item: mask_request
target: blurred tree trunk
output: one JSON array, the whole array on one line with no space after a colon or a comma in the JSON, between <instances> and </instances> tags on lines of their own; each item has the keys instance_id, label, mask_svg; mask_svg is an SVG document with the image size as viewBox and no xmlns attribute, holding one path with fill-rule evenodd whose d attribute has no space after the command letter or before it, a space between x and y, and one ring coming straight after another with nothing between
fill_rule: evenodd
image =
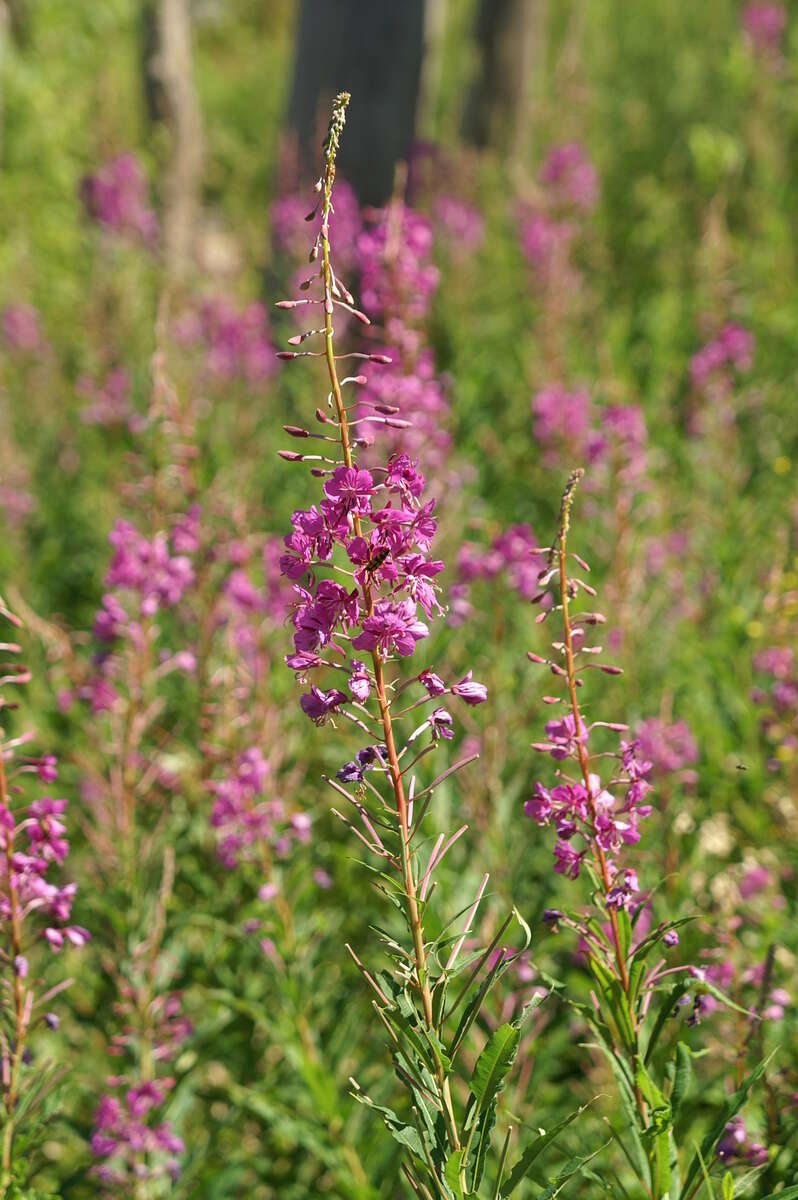
<instances>
[{"instance_id":1,"label":"blurred tree trunk","mask_svg":"<svg viewBox=\"0 0 798 1200\"><path fill-rule=\"evenodd\" d=\"M202 129L200 112L193 79L190 0L144 0L141 27L144 95L148 114L152 121L164 125L168 133L169 146L163 185L163 217L164 249L167 271L171 278L182 278L191 262L198 222L202 164Z\"/></svg>"},{"instance_id":2,"label":"blurred tree trunk","mask_svg":"<svg viewBox=\"0 0 798 1200\"><path fill-rule=\"evenodd\" d=\"M438 109L443 71L444 50L446 37L448 0L425 0L425 27L417 118L416 124L418 136L432 141L436 137Z\"/></svg>"},{"instance_id":3,"label":"blurred tree trunk","mask_svg":"<svg viewBox=\"0 0 798 1200\"><path fill-rule=\"evenodd\" d=\"M347 133L342 142L339 160L340 174L353 185L362 204L381 205L391 196L397 162L406 159L414 136L424 41L424 0L300 0L294 71L287 124L295 137L300 169L305 176L318 175L321 138L326 130L330 98L342 89L353 93L347 116Z\"/></svg>"},{"instance_id":4,"label":"blurred tree trunk","mask_svg":"<svg viewBox=\"0 0 798 1200\"><path fill-rule=\"evenodd\" d=\"M532 89L544 31L544 0L479 0L475 29L475 40L479 57L477 73L467 98L463 121L463 136L477 146L492 148L511 160L521 160L526 154L531 121Z\"/></svg>"}]
</instances>

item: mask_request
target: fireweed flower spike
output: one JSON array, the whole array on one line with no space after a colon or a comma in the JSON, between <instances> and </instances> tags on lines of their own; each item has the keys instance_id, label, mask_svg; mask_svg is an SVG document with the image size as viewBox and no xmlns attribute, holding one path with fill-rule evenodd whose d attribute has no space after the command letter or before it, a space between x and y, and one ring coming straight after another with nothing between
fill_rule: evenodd
<instances>
[{"instance_id":1,"label":"fireweed flower spike","mask_svg":"<svg viewBox=\"0 0 798 1200\"><path fill-rule=\"evenodd\" d=\"M8 738L4 719L0 731L0 929L0 967L6 975L3 992L3 1021L0 1030L0 1094L2 1098L2 1125L0 1197L6 1197L13 1182L19 1180L29 1153L28 1148L16 1159L14 1146L23 1120L30 1122L64 1072L51 1062L35 1063L30 1052L31 1037L43 1026L57 1030L59 1017L49 1010L52 1001L68 984L68 980L47 987L44 980L52 957L66 947L82 947L89 939L88 931L69 922L76 887L59 879L69 849L65 819L66 801L44 795L30 796L32 776L40 786L52 784L57 776L57 762L50 754L37 759L21 757L16 751L29 740L27 736ZM31 673L24 666L7 662L2 664L0 687L28 682ZM0 599L0 619L16 628L21 624ZM17 654L21 648L14 642L5 640L2 645L6 654ZM0 717L14 705L0 696Z\"/></svg>"},{"instance_id":2,"label":"fireweed flower spike","mask_svg":"<svg viewBox=\"0 0 798 1200\"><path fill-rule=\"evenodd\" d=\"M681 1163L674 1125L679 1093L690 1072L690 1044L678 1042L673 1065L664 1063L658 1045L670 1022L693 991L692 1013L681 1028L694 1026L705 998L730 1003L714 985L707 989L708 973L695 967L671 965L668 954L680 944L677 930L686 919L664 922L652 929L650 895L642 891L629 851L641 839L641 824L651 813L649 774L654 770L639 741L629 737L625 724L584 719L578 696L589 668L611 676L621 673L619 668L601 661L601 648L586 645L586 628L605 623L600 612L571 614L571 606L583 590L595 597L595 589L569 570L588 571L588 564L567 549L571 512L582 469L570 474L562 499L558 533L539 578L536 600L551 623L558 614L561 627L549 658L529 652L531 662L548 668L563 683L562 714L546 722L546 740L532 745L556 764L557 785L548 788L538 781L524 805L524 813L539 826L555 826L554 871L574 881L589 875L594 909L586 915L548 910L543 919L556 931L559 922L577 932L593 984L591 1007L579 1007L601 1050L611 1062L628 1118L624 1143L645 1194L653 1200L669 1195L692 1196L700 1165L688 1136L685 1150L689 1162ZM617 751L592 753L589 742L597 728L620 735ZM756 1072L736 1094L741 1108ZM608 761L614 765L601 776L598 767ZM681 1191L675 1180L686 1165ZM715 1149L703 1144L705 1158Z\"/></svg>"},{"instance_id":3,"label":"fireweed flower spike","mask_svg":"<svg viewBox=\"0 0 798 1200\"><path fill-rule=\"evenodd\" d=\"M324 151L324 170L316 186L320 199L310 218L320 222L309 260L319 268L305 296L324 311L324 329L309 329L310 354L325 359L329 381L328 408L315 414L327 437L324 454L280 453L288 461L312 463L312 474L324 480L318 504L293 514L280 568L294 586L294 650L285 660L306 688L299 704L313 723L360 730L367 741L327 782L351 805L350 817L334 810L380 863L379 888L403 910L412 946L407 951L385 940L396 969L374 976L352 952L353 961L375 993L376 1012L388 1032L397 1075L411 1097L411 1125L385 1109L387 1127L407 1151L402 1171L418 1197L477 1195L488 1156L498 1096L515 1057L522 1023L500 1025L483 1048L470 1081L466 1109L461 1113L451 1084L458 1052L490 987L519 956L509 948L490 959L511 918L476 964L459 953L488 883L484 876L476 894L436 940L426 940L423 924L434 872L467 828L439 835L431 849L416 839L436 786L476 756L468 754L424 787L416 787L415 764L453 738L457 708L484 702L487 690L469 673L447 684L431 667L412 671L401 683L394 672L429 637L429 623L441 613L435 581L444 564L430 556L436 529L434 502L424 500L424 478L419 462L399 451L382 464L370 452L368 470L358 465L357 452L367 444L347 417L357 402L345 402L344 389L365 386L364 376L339 377L335 345L333 320L340 304L352 311L356 302L335 272L331 251L335 159L350 96L344 92L335 99ZM447 994L451 981L464 970L470 974L452 1001ZM508 1132L493 1194L498 1196L509 1147ZM365 355L376 366L387 364L387 355ZM353 1080L355 1098L371 1105ZM451 697L451 712L439 702L444 693Z\"/></svg>"}]
</instances>

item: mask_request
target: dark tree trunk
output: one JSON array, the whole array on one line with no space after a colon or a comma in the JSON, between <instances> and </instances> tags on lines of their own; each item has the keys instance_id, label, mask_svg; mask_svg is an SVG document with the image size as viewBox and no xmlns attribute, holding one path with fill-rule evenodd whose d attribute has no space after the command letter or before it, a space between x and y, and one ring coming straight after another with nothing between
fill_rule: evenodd
<instances>
[{"instance_id":1,"label":"dark tree trunk","mask_svg":"<svg viewBox=\"0 0 798 1200\"><path fill-rule=\"evenodd\" d=\"M544 0L479 0L475 31L475 41L479 58L476 76L468 95L463 121L463 136L477 146L491 148L510 158L518 159L525 154L531 114L533 80L538 49L541 44Z\"/></svg>"},{"instance_id":2,"label":"dark tree trunk","mask_svg":"<svg viewBox=\"0 0 798 1200\"><path fill-rule=\"evenodd\" d=\"M406 158L414 135L424 40L424 0L301 0L296 40L296 55L287 124L295 137L300 169L306 177L318 173L321 137L326 129L331 97L344 89L353 94L338 162L341 175L353 185L362 204L382 205L392 194L396 164Z\"/></svg>"}]
</instances>

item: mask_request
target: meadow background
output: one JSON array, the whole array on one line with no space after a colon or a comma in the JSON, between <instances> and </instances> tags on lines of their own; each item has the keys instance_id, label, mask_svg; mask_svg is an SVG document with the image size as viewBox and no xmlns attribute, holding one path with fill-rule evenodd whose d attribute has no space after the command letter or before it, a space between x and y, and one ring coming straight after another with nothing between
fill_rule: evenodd
<instances>
[{"instance_id":1,"label":"meadow background","mask_svg":"<svg viewBox=\"0 0 798 1200\"><path fill-rule=\"evenodd\" d=\"M0 44L0 564L5 602L24 620L23 655L33 674L7 724L12 736L34 728L36 750L57 755L71 845L66 874L79 885L72 918L92 939L43 960L49 982L75 980L57 1000L60 1028L38 1031L34 1054L70 1065L35 1117L20 1195L373 1200L402 1195L396 1145L374 1112L351 1099L351 1077L384 1105L399 1102L367 990L343 946L377 956L370 925L389 922L322 782L349 754L305 719L286 665L290 587L277 567L291 510L313 502L312 483L278 457L284 424L305 425L327 391L321 372L273 358L297 326L273 301L291 293L309 243L302 215L312 204L286 114L292 90L316 85L293 75L298 7L286 0L203 2L192 6L189 126L176 127L145 66L149 9L128 0L6 2ZM415 438L438 509L447 615L424 650L424 663L455 679L469 666L488 689L487 703L461 713L449 760L478 749L480 758L437 792L436 827L470 826L437 873L451 912L468 904L486 870L491 877L481 933L487 938L513 902L534 933L527 959L495 1002L496 1022L552 974L583 999L588 993L573 942L541 921L544 910L566 906L574 885L551 872L551 842L522 809L535 781L547 683L526 658L546 645L531 604L530 548L550 543L568 470L587 468L571 537L600 591L608 652L625 674L585 686L591 713L638 729L656 770L655 809L635 859L669 916L696 918L680 930L683 953L760 1022L707 1003L699 1024L678 1029L697 1057L680 1119L699 1136L711 1110L760 1057L777 1050L744 1113L745 1131L710 1168L744 1182L733 1195L765 1196L796 1181L798 721L798 407L796 403L798 140L798 12L791 6L665 0L529 3L521 80L480 126L469 114L482 69L476 3L448 0L428 49L408 167L395 172L397 306L417 337L411 363L385 386L417 415ZM551 1125L579 1102L613 1091L604 1060L588 1050L572 1009L553 996L526 1036L503 1105L531 1128ZM152 1087L139 1116L162 1131L157 1146L102 1145L101 1097L120 1097L133 1079ZM378 219L342 185L337 213L338 259L366 283L383 253L368 237ZM138 541L163 535L164 579L155 606L130 616ZM605 1144L606 1098L568 1136L546 1167ZM572 1193L592 1199L623 1166L612 1142ZM359 95L352 84L352 156ZM189 203L189 233L174 206ZM116 1153L116 1175L96 1174Z\"/></svg>"}]
</instances>

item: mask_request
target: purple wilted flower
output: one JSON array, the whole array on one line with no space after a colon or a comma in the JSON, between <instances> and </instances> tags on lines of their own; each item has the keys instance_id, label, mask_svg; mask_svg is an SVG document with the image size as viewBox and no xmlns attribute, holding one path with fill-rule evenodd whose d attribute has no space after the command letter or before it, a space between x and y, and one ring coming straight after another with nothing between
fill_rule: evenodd
<instances>
[{"instance_id":1,"label":"purple wilted flower","mask_svg":"<svg viewBox=\"0 0 798 1200\"><path fill-rule=\"evenodd\" d=\"M361 781L363 777L363 768L355 761L351 761L347 763L336 772L336 777L343 782L357 783Z\"/></svg>"},{"instance_id":2,"label":"purple wilted flower","mask_svg":"<svg viewBox=\"0 0 798 1200\"><path fill-rule=\"evenodd\" d=\"M419 682L423 685L430 697L435 697L444 694L447 690L444 681L434 672L428 669L421 672L418 678Z\"/></svg>"},{"instance_id":3,"label":"purple wilted flower","mask_svg":"<svg viewBox=\"0 0 798 1200\"><path fill-rule=\"evenodd\" d=\"M471 707L482 703L487 699L487 689L485 685L472 680L472 671L469 670L462 680L452 686L450 690L452 694L462 699Z\"/></svg>"},{"instance_id":4,"label":"purple wilted flower","mask_svg":"<svg viewBox=\"0 0 798 1200\"><path fill-rule=\"evenodd\" d=\"M346 701L346 696L339 689L331 689L326 692L314 686L300 698L300 704L303 711L315 724L320 725L324 723L328 715Z\"/></svg>"},{"instance_id":5,"label":"purple wilted flower","mask_svg":"<svg viewBox=\"0 0 798 1200\"><path fill-rule=\"evenodd\" d=\"M367 672L364 663L357 660L351 660L351 670L348 683L350 692L354 699L364 704L368 699L370 692L371 683Z\"/></svg>"},{"instance_id":6,"label":"purple wilted flower","mask_svg":"<svg viewBox=\"0 0 798 1200\"><path fill-rule=\"evenodd\" d=\"M454 737L453 724L453 719L450 713L444 707L438 707L431 714L428 723L434 737L439 737L445 740L450 740Z\"/></svg>"},{"instance_id":7,"label":"purple wilted flower","mask_svg":"<svg viewBox=\"0 0 798 1200\"><path fill-rule=\"evenodd\" d=\"M124 153L111 159L95 172L85 177L80 186L80 195L88 215L104 227L117 233L135 236L146 242L154 242L158 233L158 223L154 212L148 207L146 179L136 158L132 153Z\"/></svg>"},{"instance_id":8,"label":"purple wilted flower","mask_svg":"<svg viewBox=\"0 0 798 1200\"><path fill-rule=\"evenodd\" d=\"M562 841L557 841L554 846L555 872L571 879L578 878L582 861L587 851L578 852L571 847L569 843Z\"/></svg>"}]
</instances>

